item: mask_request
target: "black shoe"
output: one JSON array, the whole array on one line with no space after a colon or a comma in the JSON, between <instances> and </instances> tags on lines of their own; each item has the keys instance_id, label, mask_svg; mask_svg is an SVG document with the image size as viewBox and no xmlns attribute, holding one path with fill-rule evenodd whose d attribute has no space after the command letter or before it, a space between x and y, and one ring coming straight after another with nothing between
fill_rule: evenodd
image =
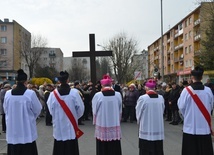
<instances>
[{"instance_id":1,"label":"black shoe","mask_svg":"<svg viewBox=\"0 0 214 155\"><path fill-rule=\"evenodd\" d=\"M173 120L168 118L164 121L171 121Z\"/></svg>"},{"instance_id":2,"label":"black shoe","mask_svg":"<svg viewBox=\"0 0 214 155\"><path fill-rule=\"evenodd\" d=\"M79 121L78 125L86 125L84 123L80 122Z\"/></svg>"},{"instance_id":3,"label":"black shoe","mask_svg":"<svg viewBox=\"0 0 214 155\"><path fill-rule=\"evenodd\" d=\"M52 123L47 123L46 126L52 126Z\"/></svg>"},{"instance_id":4,"label":"black shoe","mask_svg":"<svg viewBox=\"0 0 214 155\"><path fill-rule=\"evenodd\" d=\"M6 131L1 131L4 133L6 133Z\"/></svg>"},{"instance_id":5,"label":"black shoe","mask_svg":"<svg viewBox=\"0 0 214 155\"><path fill-rule=\"evenodd\" d=\"M168 124L173 124L175 122L173 121Z\"/></svg>"},{"instance_id":6,"label":"black shoe","mask_svg":"<svg viewBox=\"0 0 214 155\"><path fill-rule=\"evenodd\" d=\"M178 125L178 122L174 122L174 123L171 124L173 125Z\"/></svg>"}]
</instances>

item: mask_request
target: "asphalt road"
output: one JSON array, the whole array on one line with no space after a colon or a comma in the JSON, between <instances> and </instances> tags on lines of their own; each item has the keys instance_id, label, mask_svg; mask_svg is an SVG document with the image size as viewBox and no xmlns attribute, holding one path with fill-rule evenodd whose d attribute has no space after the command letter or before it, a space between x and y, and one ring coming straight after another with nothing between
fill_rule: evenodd
<instances>
[{"instance_id":1,"label":"asphalt road","mask_svg":"<svg viewBox=\"0 0 214 155\"><path fill-rule=\"evenodd\" d=\"M164 150L164 154L167 155L181 155L182 130L182 124L176 125L170 125L169 122L165 122L165 131ZM134 123L127 122L125 123L121 123L122 133L122 139L121 143L122 147L122 151L123 155L138 155L138 126L135 121ZM36 142L37 142L37 144L39 155L52 155L53 143L52 130L52 126L45 126L45 119L43 118L39 118L37 122L38 133L39 137ZM95 155L96 149L96 147L94 135L94 126L92 125L92 121L84 121L85 125L81 125L80 128L84 131L84 135L79 139L79 143L80 155ZM0 138L0 155L2 155L6 153L7 146L5 138L5 133L1 133Z\"/></svg>"}]
</instances>

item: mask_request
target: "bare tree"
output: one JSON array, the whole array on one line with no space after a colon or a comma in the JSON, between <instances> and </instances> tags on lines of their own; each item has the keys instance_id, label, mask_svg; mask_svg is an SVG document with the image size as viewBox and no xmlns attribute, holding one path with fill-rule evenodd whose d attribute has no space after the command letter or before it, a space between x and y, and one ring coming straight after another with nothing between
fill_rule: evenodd
<instances>
[{"instance_id":1,"label":"bare tree","mask_svg":"<svg viewBox=\"0 0 214 155\"><path fill-rule=\"evenodd\" d=\"M35 65L36 65L38 61L41 56L42 52L44 52L45 49L47 45L47 41L46 38L45 38L40 35L32 35L32 37L30 38L25 38L21 43L21 55L24 60L26 63L29 69L29 78L32 78L34 74ZM30 45L32 46L29 46Z\"/></svg>"},{"instance_id":2,"label":"bare tree","mask_svg":"<svg viewBox=\"0 0 214 155\"><path fill-rule=\"evenodd\" d=\"M78 80L79 81L87 81L89 78L89 72L86 67L85 68L81 60L82 59L75 59L72 63L72 68L69 69L68 72L70 76L69 75L69 80L74 81Z\"/></svg>"},{"instance_id":3,"label":"bare tree","mask_svg":"<svg viewBox=\"0 0 214 155\"><path fill-rule=\"evenodd\" d=\"M132 73L131 74L134 74L133 70L134 70L133 66L131 66L131 62L133 55L137 53L137 46L138 44L136 40L132 38L128 38L126 34L124 33L120 33L114 37L108 41L109 42L105 45L105 49L113 51L113 55L110 59L112 63L112 65L113 71L119 83L127 82L126 81L126 76L130 74L129 71L130 72L131 70Z\"/></svg>"},{"instance_id":4,"label":"bare tree","mask_svg":"<svg viewBox=\"0 0 214 155\"><path fill-rule=\"evenodd\" d=\"M40 78L38 77L43 77L51 79L53 81L55 81L55 78L58 73L58 70L57 72L56 68L51 67L47 66L43 67L37 64L35 67L34 73L35 77Z\"/></svg>"}]
</instances>

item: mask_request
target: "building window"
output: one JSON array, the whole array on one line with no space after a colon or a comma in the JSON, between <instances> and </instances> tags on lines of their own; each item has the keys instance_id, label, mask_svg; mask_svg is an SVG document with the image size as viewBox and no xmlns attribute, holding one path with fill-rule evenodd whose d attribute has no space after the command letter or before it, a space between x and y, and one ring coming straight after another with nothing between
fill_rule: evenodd
<instances>
[{"instance_id":1,"label":"building window","mask_svg":"<svg viewBox=\"0 0 214 155\"><path fill-rule=\"evenodd\" d=\"M7 43L7 38L5 37L1 37L1 43Z\"/></svg>"},{"instance_id":2,"label":"building window","mask_svg":"<svg viewBox=\"0 0 214 155\"><path fill-rule=\"evenodd\" d=\"M7 49L0 49L0 55L6 55L7 53Z\"/></svg>"},{"instance_id":3,"label":"building window","mask_svg":"<svg viewBox=\"0 0 214 155\"><path fill-rule=\"evenodd\" d=\"M185 41L189 40L188 39L188 34L186 32L185 37Z\"/></svg>"},{"instance_id":4,"label":"building window","mask_svg":"<svg viewBox=\"0 0 214 155\"><path fill-rule=\"evenodd\" d=\"M193 23L192 22L192 17L190 17L189 20L189 24Z\"/></svg>"},{"instance_id":5,"label":"building window","mask_svg":"<svg viewBox=\"0 0 214 155\"><path fill-rule=\"evenodd\" d=\"M5 25L1 25L1 31L7 31L7 26Z\"/></svg>"},{"instance_id":6,"label":"building window","mask_svg":"<svg viewBox=\"0 0 214 155\"><path fill-rule=\"evenodd\" d=\"M190 59L189 62L189 66L192 66L192 59Z\"/></svg>"},{"instance_id":7,"label":"building window","mask_svg":"<svg viewBox=\"0 0 214 155\"><path fill-rule=\"evenodd\" d=\"M6 67L7 65L7 61L0 61L0 67Z\"/></svg>"},{"instance_id":8,"label":"building window","mask_svg":"<svg viewBox=\"0 0 214 155\"><path fill-rule=\"evenodd\" d=\"M189 48L185 47L185 54L188 54L188 49Z\"/></svg>"},{"instance_id":9,"label":"building window","mask_svg":"<svg viewBox=\"0 0 214 155\"><path fill-rule=\"evenodd\" d=\"M192 36L192 31L189 31L189 38L193 37Z\"/></svg>"},{"instance_id":10,"label":"building window","mask_svg":"<svg viewBox=\"0 0 214 155\"><path fill-rule=\"evenodd\" d=\"M178 29L179 31L183 29L182 23L178 25Z\"/></svg>"},{"instance_id":11,"label":"building window","mask_svg":"<svg viewBox=\"0 0 214 155\"><path fill-rule=\"evenodd\" d=\"M185 67L188 67L188 61L186 59L185 63Z\"/></svg>"},{"instance_id":12,"label":"building window","mask_svg":"<svg viewBox=\"0 0 214 155\"><path fill-rule=\"evenodd\" d=\"M193 52L192 51L192 45L189 45L189 53Z\"/></svg>"},{"instance_id":13,"label":"building window","mask_svg":"<svg viewBox=\"0 0 214 155\"><path fill-rule=\"evenodd\" d=\"M47 58L44 58L44 61L47 61Z\"/></svg>"}]
</instances>

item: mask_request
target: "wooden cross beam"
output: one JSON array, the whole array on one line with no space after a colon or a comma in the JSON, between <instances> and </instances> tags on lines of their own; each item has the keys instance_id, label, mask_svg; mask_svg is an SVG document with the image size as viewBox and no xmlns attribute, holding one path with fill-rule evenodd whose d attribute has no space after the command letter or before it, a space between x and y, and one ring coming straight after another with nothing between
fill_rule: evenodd
<instances>
[{"instance_id":1,"label":"wooden cross beam","mask_svg":"<svg viewBox=\"0 0 214 155\"><path fill-rule=\"evenodd\" d=\"M71 52L73 53L73 57L90 57L90 66L91 82L93 83L92 90L94 93L95 91L95 85L97 81L96 76L96 57L101 56L112 56L112 51L96 51L95 48L95 35L93 34L89 34L89 40L90 50L88 51Z\"/></svg>"}]
</instances>

